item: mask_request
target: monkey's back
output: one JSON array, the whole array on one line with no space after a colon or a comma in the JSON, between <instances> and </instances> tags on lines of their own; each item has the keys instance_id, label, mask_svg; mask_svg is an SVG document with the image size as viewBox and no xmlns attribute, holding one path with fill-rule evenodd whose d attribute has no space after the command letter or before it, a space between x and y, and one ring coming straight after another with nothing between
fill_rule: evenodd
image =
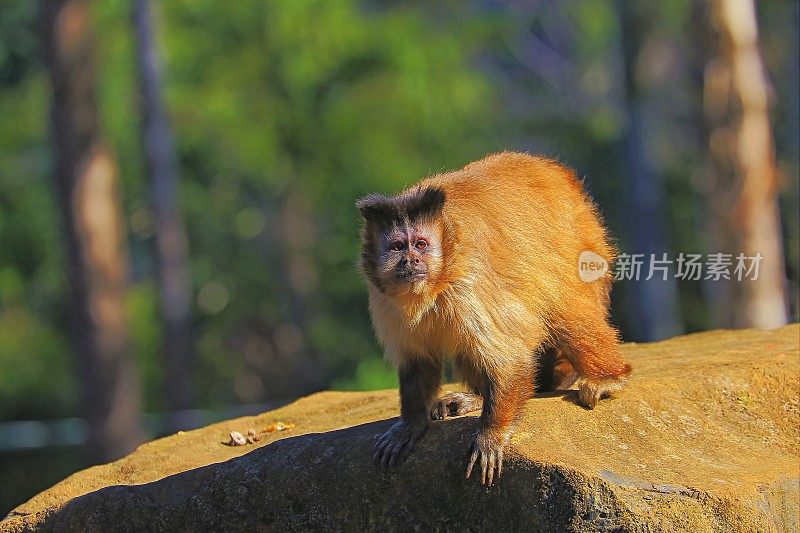
<instances>
[{"instance_id":1,"label":"monkey's back","mask_svg":"<svg viewBox=\"0 0 800 533\"><path fill-rule=\"evenodd\" d=\"M610 263L614 254L594 205L571 170L549 159L511 152L504 152L488 156L457 171L428 178L419 184L437 186L445 191L446 199L443 214L457 235L465 270L485 296L502 294L526 305L530 311L540 313L561 305L580 305L582 300L608 299L609 277L588 284L579 278L578 263L580 254L585 251L592 251Z\"/></svg>"}]
</instances>

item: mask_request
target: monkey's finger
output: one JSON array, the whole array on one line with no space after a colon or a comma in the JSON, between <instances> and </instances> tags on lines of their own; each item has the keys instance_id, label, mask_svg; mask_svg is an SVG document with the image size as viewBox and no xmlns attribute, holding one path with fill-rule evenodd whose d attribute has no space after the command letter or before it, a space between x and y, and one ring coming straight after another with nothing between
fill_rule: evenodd
<instances>
[{"instance_id":1,"label":"monkey's finger","mask_svg":"<svg viewBox=\"0 0 800 533\"><path fill-rule=\"evenodd\" d=\"M385 450L382 455L380 463L381 463L381 467L385 470L388 468L388 464L391 457L391 447Z\"/></svg>"},{"instance_id":2,"label":"monkey's finger","mask_svg":"<svg viewBox=\"0 0 800 533\"><path fill-rule=\"evenodd\" d=\"M377 440L374 446L374 450L376 451L380 449L385 445L386 439L382 437L381 438Z\"/></svg>"},{"instance_id":3,"label":"monkey's finger","mask_svg":"<svg viewBox=\"0 0 800 533\"><path fill-rule=\"evenodd\" d=\"M389 462L392 458L392 449L394 449L394 443L390 443L383 451L383 455L381 457L381 465L385 471L385 469L389 468Z\"/></svg>"},{"instance_id":4,"label":"monkey's finger","mask_svg":"<svg viewBox=\"0 0 800 533\"><path fill-rule=\"evenodd\" d=\"M405 443L399 444L395 449L392 457L389 464L389 468L394 468L400 461L409 455L414 443L412 439L408 439Z\"/></svg>"},{"instance_id":5,"label":"monkey's finger","mask_svg":"<svg viewBox=\"0 0 800 533\"><path fill-rule=\"evenodd\" d=\"M373 455L373 461L376 465L380 465L382 461L383 455L383 450L379 450L381 451L376 451Z\"/></svg>"},{"instance_id":6,"label":"monkey's finger","mask_svg":"<svg viewBox=\"0 0 800 533\"><path fill-rule=\"evenodd\" d=\"M488 469L486 479L486 485L491 486L493 482L494 476L496 457L495 452L491 451L489 455L488 464Z\"/></svg>"},{"instance_id":7,"label":"monkey's finger","mask_svg":"<svg viewBox=\"0 0 800 533\"><path fill-rule=\"evenodd\" d=\"M384 463L384 468L394 468L397 461L400 456L400 452L406 441L399 439L392 443L392 444L388 449L386 453L386 459Z\"/></svg>"},{"instance_id":8,"label":"monkey's finger","mask_svg":"<svg viewBox=\"0 0 800 533\"><path fill-rule=\"evenodd\" d=\"M385 441L381 440L375 444L373 451L373 459L374 459L378 458L381 454L382 451L385 447Z\"/></svg>"},{"instance_id":9,"label":"monkey's finger","mask_svg":"<svg viewBox=\"0 0 800 533\"><path fill-rule=\"evenodd\" d=\"M404 457L405 456L409 455L410 453L413 449L416 443L416 440L412 438L409 438L402 447L400 451L400 455Z\"/></svg>"},{"instance_id":10,"label":"monkey's finger","mask_svg":"<svg viewBox=\"0 0 800 533\"><path fill-rule=\"evenodd\" d=\"M396 446L391 450L393 451L389 454L388 467L388 468L392 469L396 466L398 459L400 456L399 449L398 451Z\"/></svg>"},{"instance_id":11,"label":"monkey's finger","mask_svg":"<svg viewBox=\"0 0 800 533\"><path fill-rule=\"evenodd\" d=\"M404 441L406 442L398 442L393 449L392 453L392 457L390 458L389 465L390 468L394 468L399 460L405 455L406 450L411 442L411 438Z\"/></svg>"},{"instance_id":12,"label":"monkey's finger","mask_svg":"<svg viewBox=\"0 0 800 533\"><path fill-rule=\"evenodd\" d=\"M375 454L379 454L380 450L381 450L385 447L386 441L382 438L376 442L373 449L374 453Z\"/></svg>"},{"instance_id":13,"label":"monkey's finger","mask_svg":"<svg viewBox=\"0 0 800 533\"><path fill-rule=\"evenodd\" d=\"M503 451L502 449L498 451L497 464L497 477L499 481L502 472L503 460Z\"/></svg>"},{"instance_id":14,"label":"monkey's finger","mask_svg":"<svg viewBox=\"0 0 800 533\"><path fill-rule=\"evenodd\" d=\"M474 466L477 460L477 459L479 452L477 449L473 449L470 460L467 467L466 475L466 479L469 479L471 475Z\"/></svg>"},{"instance_id":15,"label":"monkey's finger","mask_svg":"<svg viewBox=\"0 0 800 533\"><path fill-rule=\"evenodd\" d=\"M387 449L392 442L389 438L378 443L375 448L373 456L373 460L377 463L380 463L387 452Z\"/></svg>"},{"instance_id":16,"label":"monkey's finger","mask_svg":"<svg viewBox=\"0 0 800 533\"><path fill-rule=\"evenodd\" d=\"M486 483L487 476L488 460L487 454L484 452L485 453L481 453L481 466L482 472L481 483L485 485Z\"/></svg>"}]
</instances>

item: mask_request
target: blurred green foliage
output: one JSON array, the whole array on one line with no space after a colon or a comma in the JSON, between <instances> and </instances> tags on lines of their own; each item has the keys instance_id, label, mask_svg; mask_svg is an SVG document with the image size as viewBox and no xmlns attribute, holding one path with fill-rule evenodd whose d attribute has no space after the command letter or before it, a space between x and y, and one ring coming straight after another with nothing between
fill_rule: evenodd
<instances>
[{"instance_id":1,"label":"blurred green foliage","mask_svg":"<svg viewBox=\"0 0 800 533\"><path fill-rule=\"evenodd\" d=\"M358 196L374 191L393 192L427 174L453 168L500 148L531 150L559 158L583 175L623 249L626 242L619 142L626 120L619 97L619 25L612 1L517 4L444 2L436 3L339 0L231 1L173 0L159 3L159 44L164 65L164 92L176 139L181 172L180 204L189 235L195 363L191 369L198 407L295 396L323 388L359 389L395 386L395 375L382 361L369 324L364 286L356 270L359 222L353 204ZM39 52L36 2L0 0L0 411L0 419L47 418L77 414L77 389L70 368L63 247L50 181L51 159L48 130L49 89ZM94 2L98 99L104 132L118 159L122 181L121 199L128 229L131 285L127 298L131 351L141 373L146 410L162 409L161 331L151 249L153 225L139 137L135 65L128 1ZM639 74L651 125L647 148L665 185L671 250L704 251L699 229L703 202L697 174L703 160L691 85L690 1L656 3ZM796 188L797 154L796 47L791 4L760 4L765 58L775 78L777 147L782 168ZM684 325L690 332L708 325L698 282L680 286ZM625 286L615 290L614 314L625 335L624 320ZM788 228L790 275L796 280L797 232ZM535 55L531 38L552 53ZM796 213L797 201L784 199L787 211Z\"/></svg>"},{"instance_id":2,"label":"blurred green foliage","mask_svg":"<svg viewBox=\"0 0 800 533\"><path fill-rule=\"evenodd\" d=\"M162 3L160 43L164 56L165 94L175 133L182 172L180 200L189 235L195 319L196 363L192 369L198 405L215 405L295 395L331 385L346 389L394 386L394 373L382 362L368 322L364 287L355 267L359 222L353 204L357 197L373 190L393 191L431 172L456 167L496 147L492 92L485 77L471 65L477 49L491 32L492 24L477 26L475 18L434 18L417 9L364 6L354 1L252 2L175 2ZM62 246L50 185L50 157L47 126L48 87L35 40L35 3L3 4L2 33L4 74L0 108L4 122L0 152L0 235L4 257L0 274L0 366L16 370L0 374L0 419L76 415L75 383L69 370ZM130 232L131 285L127 304L132 350L142 377L146 409L161 409L160 333L151 252L152 220L139 143L133 39L126 0L94 3L99 104L104 131L118 158L122 181L121 197ZM312 266L304 287L287 289L286 232L302 232L301 258ZM302 215L292 228L285 229L287 212ZM302 316L295 316L292 299L302 299Z\"/></svg>"}]
</instances>

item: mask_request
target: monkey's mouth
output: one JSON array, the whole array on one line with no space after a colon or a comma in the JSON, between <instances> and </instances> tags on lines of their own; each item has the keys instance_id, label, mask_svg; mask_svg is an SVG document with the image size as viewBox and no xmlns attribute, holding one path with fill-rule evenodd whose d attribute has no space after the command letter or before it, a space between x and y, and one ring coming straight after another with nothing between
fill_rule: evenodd
<instances>
[{"instance_id":1,"label":"monkey's mouth","mask_svg":"<svg viewBox=\"0 0 800 533\"><path fill-rule=\"evenodd\" d=\"M426 269L398 269L395 274L398 281L410 282L419 281L426 279L428 274Z\"/></svg>"}]
</instances>

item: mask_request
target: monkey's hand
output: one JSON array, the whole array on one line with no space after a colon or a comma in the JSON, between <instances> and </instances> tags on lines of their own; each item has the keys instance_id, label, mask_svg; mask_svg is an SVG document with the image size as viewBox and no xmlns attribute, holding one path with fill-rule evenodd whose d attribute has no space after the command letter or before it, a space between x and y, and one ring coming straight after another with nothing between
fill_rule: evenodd
<instances>
[{"instance_id":1,"label":"monkey's hand","mask_svg":"<svg viewBox=\"0 0 800 533\"><path fill-rule=\"evenodd\" d=\"M457 392L448 392L436 400L432 406L430 415L432 420L439 420L454 416L459 416L473 411L477 411L481 409L483 405L483 401L482 397L476 394Z\"/></svg>"},{"instance_id":2,"label":"monkey's hand","mask_svg":"<svg viewBox=\"0 0 800 533\"><path fill-rule=\"evenodd\" d=\"M391 468L395 466L399 460L406 457L412 450L417 442L427 430L428 422L413 423L409 423L401 419L379 437L375 445L373 459L375 463L382 465L383 468Z\"/></svg>"},{"instance_id":3,"label":"monkey's hand","mask_svg":"<svg viewBox=\"0 0 800 533\"><path fill-rule=\"evenodd\" d=\"M485 430L480 430L476 435L470 449L470 456L466 472L466 479L470 477L473 469L479 457L481 466L480 478L482 485L491 486L495 478L499 479L502 471L503 455L503 450L509 439L509 435L498 435L491 431Z\"/></svg>"}]
</instances>

